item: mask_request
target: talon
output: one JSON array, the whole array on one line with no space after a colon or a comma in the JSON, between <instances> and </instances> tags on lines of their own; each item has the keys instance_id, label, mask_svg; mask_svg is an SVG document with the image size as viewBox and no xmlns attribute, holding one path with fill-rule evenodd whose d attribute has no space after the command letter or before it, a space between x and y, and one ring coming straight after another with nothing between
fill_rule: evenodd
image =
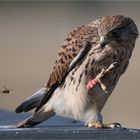
<instances>
[{"instance_id":1,"label":"talon","mask_svg":"<svg viewBox=\"0 0 140 140\"><path fill-rule=\"evenodd\" d=\"M109 67L108 69L110 70L116 67L118 64L117 62L113 62Z\"/></svg>"},{"instance_id":2,"label":"talon","mask_svg":"<svg viewBox=\"0 0 140 140\"><path fill-rule=\"evenodd\" d=\"M98 121L94 122L90 122L86 125L90 128L98 128L96 129L101 128L107 129L112 128L110 129L117 128L122 128L121 124L117 123L103 124L102 121Z\"/></svg>"},{"instance_id":3,"label":"talon","mask_svg":"<svg viewBox=\"0 0 140 140\"><path fill-rule=\"evenodd\" d=\"M99 121L96 121L95 126L95 128L103 128L103 123Z\"/></svg>"},{"instance_id":4,"label":"talon","mask_svg":"<svg viewBox=\"0 0 140 140\"><path fill-rule=\"evenodd\" d=\"M117 123L113 123L115 129L116 128L121 128L122 127L121 124Z\"/></svg>"},{"instance_id":5,"label":"talon","mask_svg":"<svg viewBox=\"0 0 140 140\"><path fill-rule=\"evenodd\" d=\"M118 63L117 62L113 62L112 65L118 65Z\"/></svg>"},{"instance_id":6,"label":"talon","mask_svg":"<svg viewBox=\"0 0 140 140\"><path fill-rule=\"evenodd\" d=\"M118 64L118 62L113 62L112 65L117 66Z\"/></svg>"},{"instance_id":7,"label":"talon","mask_svg":"<svg viewBox=\"0 0 140 140\"><path fill-rule=\"evenodd\" d=\"M101 128L103 128L103 123L99 121L95 121L97 122L92 123L94 122L87 123L89 124L87 126L90 128L98 128L96 129Z\"/></svg>"},{"instance_id":8,"label":"talon","mask_svg":"<svg viewBox=\"0 0 140 140\"><path fill-rule=\"evenodd\" d=\"M122 127L121 124L117 123L113 123L109 124L105 124L104 123L103 128L121 128Z\"/></svg>"}]
</instances>

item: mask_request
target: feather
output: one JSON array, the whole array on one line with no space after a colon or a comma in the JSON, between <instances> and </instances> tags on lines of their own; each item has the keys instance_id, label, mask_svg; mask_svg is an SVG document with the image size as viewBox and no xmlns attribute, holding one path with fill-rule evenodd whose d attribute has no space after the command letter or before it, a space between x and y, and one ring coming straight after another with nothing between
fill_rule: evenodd
<instances>
[{"instance_id":1,"label":"feather","mask_svg":"<svg viewBox=\"0 0 140 140\"><path fill-rule=\"evenodd\" d=\"M36 113L46 102L47 104L47 102L50 98L57 87L62 83L64 82L62 81L64 81L66 77L69 73L78 63L82 62L82 61L85 57L87 53L88 53L91 48L91 43L90 42L86 42L83 48L79 53L76 58L72 61L67 72L61 82L61 83L56 82L56 83L52 85L50 89L44 94L44 96L37 107L35 111Z\"/></svg>"},{"instance_id":2,"label":"feather","mask_svg":"<svg viewBox=\"0 0 140 140\"><path fill-rule=\"evenodd\" d=\"M42 88L36 92L31 96L28 98L21 104L16 108L15 112L17 113L26 112L33 109L33 108L37 107L40 101L46 92L46 88Z\"/></svg>"}]
</instances>

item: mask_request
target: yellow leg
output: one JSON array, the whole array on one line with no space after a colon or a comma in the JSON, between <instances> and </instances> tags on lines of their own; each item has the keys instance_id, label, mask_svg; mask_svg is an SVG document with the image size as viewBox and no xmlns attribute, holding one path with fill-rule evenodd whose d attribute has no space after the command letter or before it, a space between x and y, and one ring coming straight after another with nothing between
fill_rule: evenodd
<instances>
[{"instance_id":1,"label":"yellow leg","mask_svg":"<svg viewBox=\"0 0 140 140\"><path fill-rule=\"evenodd\" d=\"M121 128L122 127L119 123L115 123L103 124L102 118L101 114L97 114L95 118L96 120L97 121L93 121L93 120L88 123L87 126L90 128Z\"/></svg>"},{"instance_id":2,"label":"yellow leg","mask_svg":"<svg viewBox=\"0 0 140 140\"><path fill-rule=\"evenodd\" d=\"M89 128L121 128L122 127L119 123L115 123L103 124L102 122L98 121L97 121L93 123L89 122L88 125Z\"/></svg>"}]
</instances>

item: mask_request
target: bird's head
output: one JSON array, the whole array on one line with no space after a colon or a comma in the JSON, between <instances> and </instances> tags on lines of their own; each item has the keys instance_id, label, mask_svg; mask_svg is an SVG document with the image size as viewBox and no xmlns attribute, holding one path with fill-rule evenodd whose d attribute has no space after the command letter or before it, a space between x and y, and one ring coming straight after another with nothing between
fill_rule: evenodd
<instances>
[{"instance_id":1,"label":"bird's head","mask_svg":"<svg viewBox=\"0 0 140 140\"><path fill-rule=\"evenodd\" d=\"M134 22L131 18L120 15L116 15L118 16L110 16L98 19L97 25L98 29L98 33L100 37L100 45L103 47L107 45L108 44L113 43L117 43L128 42L133 44L133 46L134 46L136 38L137 38L139 34L138 31L136 24Z\"/></svg>"}]
</instances>

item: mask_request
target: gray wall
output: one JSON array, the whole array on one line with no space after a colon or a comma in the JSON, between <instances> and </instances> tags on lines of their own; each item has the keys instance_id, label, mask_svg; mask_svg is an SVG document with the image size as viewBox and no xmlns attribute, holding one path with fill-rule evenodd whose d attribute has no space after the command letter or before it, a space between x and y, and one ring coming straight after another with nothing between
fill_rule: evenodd
<instances>
[{"instance_id":1,"label":"gray wall","mask_svg":"<svg viewBox=\"0 0 140 140\"><path fill-rule=\"evenodd\" d=\"M140 2L113 2L108 2L0 2L0 89L2 89L2 85L6 85L8 88L12 88L14 90L9 94L4 95L0 94L0 108L3 108L12 110L26 98L31 95L35 91L42 87L47 80L50 72L52 68L54 62L58 51L68 33L76 27L81 25L86 24L99 17L104 16L110 15L123 14L132 17L135 21L138 27L140 27ZM140 78L139 74L140 68L140 63L139 65L140 57L140 45L140 39L138 39L136 45L128 70L125 74L120 80L118 84L103 110L104 118L105 122L112 122L117 121L121 123L127 127L133 127L140 128L140 92L139 94L140 86L139 87Z\"/></svg>"}]
</instances>

